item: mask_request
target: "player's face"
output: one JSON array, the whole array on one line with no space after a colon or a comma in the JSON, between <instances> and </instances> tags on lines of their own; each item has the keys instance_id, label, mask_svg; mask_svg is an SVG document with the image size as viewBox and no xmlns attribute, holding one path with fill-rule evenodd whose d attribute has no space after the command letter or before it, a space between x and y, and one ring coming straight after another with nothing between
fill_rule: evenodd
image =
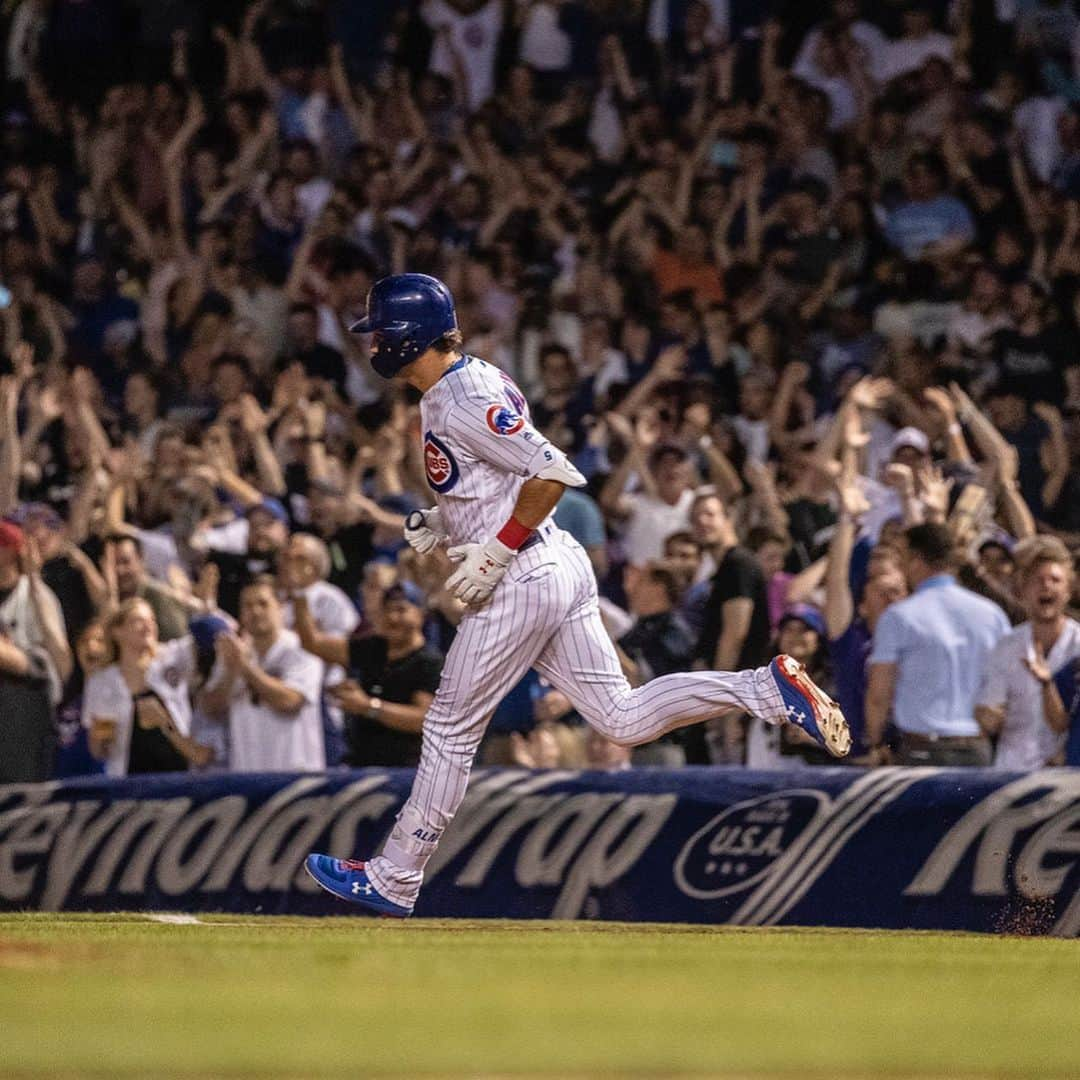
<instances>
[{"instance_id":1,"label":"player's face","mask_svg":"<svg viewBox=\"0 0 1080 1080\"><path fill-rule=\"evenodd\" d=\"M859 611L872 632L883 613L888 607L907 596L908 590L904 577L897 569L889 569L868 580L865 586Z\"/></svg>"},{"instance_id":2,"label":"player's face","mask_svg":"<svg viewBox=\"0 0 1080 1080\"><path fill-rule=\"evenodd\" d=\"M1072 576L1070 568L1055 562L1045 562L1039 564L1026 575L1021 597L1027 612L1034 621L1053 622L1064 613L1072 591Z\"/></svg>"},{"instance_id":3,"label":"player's face","mask_svg":"<svg viewBox=\"0 0 1080 1080\"><path fill-rule=\"evenodd\" d=\"M240 622L243 629L254 638L277 637L283 626L281 606L273 590L268 585L257 585L245 589L241 595L240 606Z\"/></svg>"}]
</instances>

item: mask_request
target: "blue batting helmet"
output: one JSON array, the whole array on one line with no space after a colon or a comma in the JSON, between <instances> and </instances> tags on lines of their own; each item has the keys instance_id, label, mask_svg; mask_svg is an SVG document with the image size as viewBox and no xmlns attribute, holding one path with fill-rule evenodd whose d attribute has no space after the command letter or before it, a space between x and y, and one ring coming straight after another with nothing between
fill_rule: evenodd
<instances>
[{"instance_id":1,"label":"blue batting helmet","mask_svg":"<svg viewBox=\"0 0 1080 1080\"><path fill-rule=\"evenodd\" d=\"M349 328L354 332L375 334L371 359L374 370L384 378L391 378L405 366L415 360L441 336L458 327L452 295L446 285L434 277L417 273L405 273L382 278L373 285L367 299L367 316Z\"/></svg>"}]
</instances>

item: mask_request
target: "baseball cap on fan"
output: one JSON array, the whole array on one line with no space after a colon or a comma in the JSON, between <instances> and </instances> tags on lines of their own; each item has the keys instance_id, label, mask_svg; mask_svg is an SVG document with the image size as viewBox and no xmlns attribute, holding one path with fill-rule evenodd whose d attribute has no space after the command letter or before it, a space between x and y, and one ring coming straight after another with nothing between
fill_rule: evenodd
<instances>
[{"instance_id":1,"label":"baseball cap on fan","mask_svg":"<svg viewBox=\"0 0 1080 1080\"><path fill-rule=\"evenodd\" d=\"M383 595L383 603L389 603L395 601L406 602L423 609L427 606L425 594L415 583L405 580L397 582L386 589Z\"/></svg>"},{"instance_id":2,"label":"baseball cap on fan","mask_svg":"<svg viewBox=\"0 0 1080 1080\"><path fill-rule=\"evenodd\" d=\"M897 461L902 451L906 450L915 452L904 455L905 458L914 459L929 457L930 453L930 442L928 436L921 430L915 427L909 426L901 429L895 434L890 445L890 460ZM911 463L905 459L902 463L907 464Z\"/></svg>"}]
</instances>

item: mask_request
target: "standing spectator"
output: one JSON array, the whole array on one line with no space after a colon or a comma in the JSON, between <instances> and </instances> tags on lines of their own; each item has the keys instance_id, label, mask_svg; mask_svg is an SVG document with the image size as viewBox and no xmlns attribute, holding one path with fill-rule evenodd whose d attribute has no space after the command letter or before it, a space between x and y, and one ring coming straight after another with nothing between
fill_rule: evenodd
<instances>
[{"instance_id":1,"label":"standing spectator","mask_svg":"<svg viewBox=\"0 0 1080 1080\"><path fill-rule=\"evenodd\" d=\"M852 477L842 477L838 483L840 515L830 546L826 573L824 615L828 649L835 680L836 698L848 722L853 741L852 758L861 760L866 753L865 738L865 708L869 660L873 646L873 634L881 617L890 606L907 596L907 584L891 550L880 548L870 554L866 578L860 590L853 584L852 563L856 544L869 545L867 540L856 540L860 517L868 507Z\"/></svg>"},{"instance_id":2,"label":"standing spectator","mask_svg":"<svg viewBox=\"0 0 1080 1080\"><path fill-rule=\"evenodd\" d=\"M61 688L74 666L58 600L41 578L40 559L34 542L27 540L19 526L0 520L0 718L0 778L4 782L33 782L49 778L54 752L53 710L61 699Z\"/></svg>"},{"instance_id":3,"label":"standing spectator","mask_svg":"<svg viewBox=\"0 0 1080 1080\"><path fill-rule=\"evenodd\" d=\"M717 568L710 581L703 623L696 650L697 658L704 666L722 671L741 670L742 665L756 667L768 663L770 635L766 581L757 558L738 543L738 535L722 501L716 493L704 493L695 500L692 511L695 535L700 539ZM732 763L740 758L741 717L731 716L706 724L711 760Z\"/></svg>"},{"instance_id":4,"label":"standing spectator","mask_svg":"<svg viewBox=\"0 0 1080 1080\"><path fill-rule=\"evenodd\" d=\"M425 0L421 7L421 15L435 36L430 59L430 72L449 78L458 88L459 100L471 112L480 109L493 95L495 88L495 67L503 23L504 5L497 0Z\"/></svg>"},{"instance_id":5,"label":"standing spectator","mask_svg":"<svg viewBox=\"0 0 1080 1080\"><path fill-rule=\"evenodd\" d=\"M104 764L91 754L88 741L89 733L82 723L82 708L84 691L89 678L109 665L111 652L103 620L95 619L88 623L77 637L75 647L76 667L65 688L63 699L56 711L57 745L54 777L59 778L104 772Z\"/></svg>"},{"instance_id":6,"label":"standing spectator","mask_svg":"<svg viewBox=\"0 0 1080 1080\"><path fill-rule=\"evenodd\" d=\"M235 529L231 525L204 535L209 552L209 559L218 565L220 573L219 602L222 609L235 617L239 612L240 595L246 584L261 576L275 573L278 556L286 544L289 533L289 516L283 505L276 498L267 497L246 508L245 521L234 522L241 528Z\"/></svg>"},{"instance_id":7,"label":"standing spectator","mask_svg":"<svg viewBox=\"0 0 1080 1080\"><path fill-rule=\"evenodd\" d=\"M172 593L149 577L145 566L141 541L135 536L118 535L107 538L104 559L106 580L112 579L117 600L123 602L136 598L144 599L154 613L160 642L168 642L183 637L187 632L187 615L183 606Z\"/></svg>"},{"instance_id":8,"label":"standing spectator","mask_svg":"<svg viewBox=\"0 0 1080 1080\"><path fill-rule=\"evenodd\" d=\"M746 763L749 768L784 769L810 764L829 764L829 759L816 754L817 745L793 724L770 725L755 717L750 717L746 737ZM805 665L816 683L830 692L825 669L825 623L821 612L809 604L796 604L787 610L780 619L776 639L776 652L789 655Z\"/></svg>"},{"instance_id":9,"label":"standing spectator","mask_svg":"<svg viewBox=\"0 0 1080 1080\"><path fill-rule=\"evenodd\" d=\"M608 414L608 426L624 443L627 452L621 464L609 477L600 496L602 509L624 521L623 542L628 562L635 565L642 565L660 556L666 536L686 528L693 498L691 462L686 452L674 443L656 443L656 432L650 427L639 424L637 428L618 414ZM626 489L632 471L636 476L641 489L629 493Z\"/></svg>"},{"instance_id":10,"label":"standing spectator","mask_svg":"<svg viewBox=\"0 0 1080 1080\"><path fill-rule=\"evenodd\" d=\"M294 533L282 552L280 580L286 596L299 595L303 598L319 632L347 637L353 633L361 620L357 609L342 590L325 580L331 571L331 557L327 545L317 537L306 533ZM326 747L328 763L336 764L341 755L340 742L343 720L340 709L331 704L327 709ZM337 685L345 678L345 671L338 665L327 665L324 674L324 691ZM285 624L288 629L295 629L295 609L291 601L285 605Z\"/></svg>"},{"instance_id":11,"label":"standing spectator","mask_svg":"<svg viewBox=\"0 0 1080 1080\"><path fill-rule=\"evenodd\" d=\"M354 766L414 766L419 760L422 724L439 682L443 658L423 637L425 599L414 584L402 582L391 586L382 595L374 634L350 639L319 632L302 598L294 598L298 630L303 647L325 662L345 666L351 678L332 689L332 698L346 712L347 763Z\"/></svg>"},{"instance_id":12,"label":"standing spectator","mask_svg":"<svg viewBox=\"0 0 1080 1080\"><path fill-rule=\"evenodd\" d=\"M682 595L682 582L675 571L661 563L651 563L643 567L627 566L625 576L625 589L631 612L636 620L633 627L617 641L624 672L632 686L639 686L657 677L689 668L695 643L693 632L675 609ZM686 756L682 746L682 732L673 732L652 743L634 750L631 756L635 765L658 765L673 767L685 764Z\"/></svg>"},{"instance_id":13,"label":"standing spectator","mask_svg":"<svg viewBox=\"0 0 1080 1080\"><path fill-rule=\"evenodd\" d=\"M227 631L216 638L217 664L203 693L202 704L207 713L227 722L229 731L229 767L234 771L316 771L326 767L322 721L320 711L323 665L301 647L297 634L284 628L284 609L277 595L275 579L263 574L248 582L240 591L240 624L242 636Z\"/></svg>"},{"instance_id":14,"label":"standing spectator","mask_svg":"<svg viewBox=\"0 0 1080 1080\"><path fill-rule=\"evenodd\" d=\"M975 714L984 732L997 740L993 765L1004 769L1027 770L1062 763L1067 715L1055 684L1056 675L1080 657L1080 623L1066 615L1074 578L1072 560L1064 543L1052 537L1035 537L1020 545L1020 595L1030 619L1001 639L989 656Z\"/></svg>"},{"instance_id":15,"label":"standing spectator","mask_svg":"<svg viewBox=\"0 0 1080 1080\"><path fill-rule=\"evenodd\" d=\"M327 581L331 568L331 557L326 544L317 537L306 533L293 533L281 553L281 580L288 596L302 595L315 624L321 632L341 636L349 636L359 623L359 615L355 607L342 590ZM293 629L294 613L290 604L285 607L285 626Z\"/></svg>"},{"instance_id":16,"label":"standing spectator","mask_svg":"<svg viewBox=\"0 0 1080 1080\"><path fill-rule=\"evenodd\" d=\"M595 500L582 489L566 488L556 508L554 516L557 525L572 535L585 548L599 582L605 578L608 570L607 539L603 516Z\"/></svg>"},{"instance_id":17,"label":"standing spectator","mask_svg":"<svg viewBox=\"0 0 1080 1080\"><path fill-rule=\"evenodd\" d=\"M870 664L866 705L866 748L873 753L881 746L890 711L899 734L899 761L903 764L960 766L990 764L990 747L975 718L975 703L984 666L994 646L1009 630L1009 621L998 606L958 585L951 571L954 564L953 541L947 525L925 524L907 528L905 536L905 573L914 595L889 607L877 622Z\"/></svg>"},{"instance_id":18,"label":"standing spectator","mask_svg":"<svg viewBox=\"0 0 1080 1080\"><path fill-rule=\"evenodd\" d=\"M947 173L938 155L922 153L911 156L905 169L904 184L906 198L888 217L885 228L886 239L908 259L913 260L956 253L973 240L975 232L972 215L965 203L944 192Z\"/></svg>"},{"instance_id":19,"label":"standing spectator","mask_svg":"<svg viewBox=\"0 0 1080 1080\"><path fill-rule=\"evenodd\" d=\"M110 653L108 665L88 675L82 703L82 721L88 732L90 752L105 763L106 774L113 777L149 772L181 771L208 763L210 750L190 739L191 724L190 683L196 671L196 653L190 636L168 643L159 643L153 611L144 600L134 597L122 603L106 621L105 630Z\"/></svg>"}]
</instances>

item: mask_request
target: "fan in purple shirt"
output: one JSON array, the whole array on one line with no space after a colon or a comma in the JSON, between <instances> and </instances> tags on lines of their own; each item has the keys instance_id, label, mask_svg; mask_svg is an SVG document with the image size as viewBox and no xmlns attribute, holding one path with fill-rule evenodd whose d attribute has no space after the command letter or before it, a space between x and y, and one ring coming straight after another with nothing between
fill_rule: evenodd
<instances>
[{"instance_id":1,"label":"fan in purple shirt","mask_svg":"<svg viewBox=\"0 0 1080 1080\"><path fill-rule=\"evenodd\" d=\"M853 477L841 477L838 481L841 515L830 545L826 578L825 618L830 659L834 673L836 696L851 729L854 759L865 754L864 731L864 707L867 684L867 661L870 655L874 628L887 607L907 596L907 585L894 550L884 545L871 550L867 562L865 582L859 590L853 586L851 569L855 547L869 542L858 539L858 518L868 507Z\"/></svg>"}]
</instances>

